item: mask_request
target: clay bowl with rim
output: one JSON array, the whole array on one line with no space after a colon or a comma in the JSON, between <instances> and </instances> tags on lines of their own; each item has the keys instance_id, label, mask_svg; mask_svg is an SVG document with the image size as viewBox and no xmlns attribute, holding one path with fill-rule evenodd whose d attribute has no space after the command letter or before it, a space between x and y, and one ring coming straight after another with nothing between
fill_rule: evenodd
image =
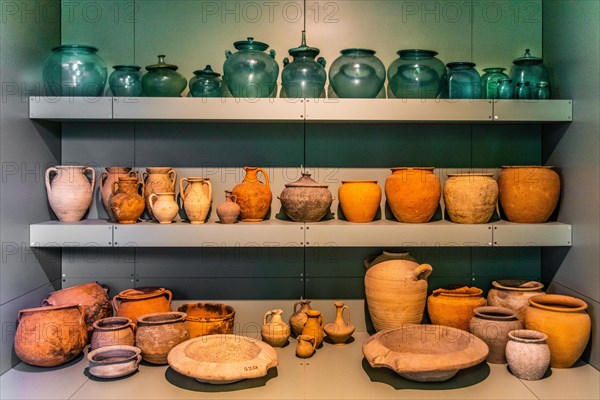
<instances>
[{"instance_id":1,"label":"clay bowl with rim","mask_svg":"<svg viewBox=\"0 0 600 400\"><path fill-rule=\"evenodd\" d=\"M197 337L184 342L174 347L168 355L168 363L175 371L183 375L191 377L203 383L218 384L226 384L236 382L241 380L261 377L266 375L269 369L278 365L278 358L275 349L266 343L256 339L238 335L228 334L217 334Z\"/></svg>"},{"instance_id":2,"label":"clay bowl with rim","mask_svg":"<svg viewBox=\"0 0 600 400\"><path fill-rule=\"evenodd\" d=\"M134 346L122 345L113 345L99 348L88 353L87 358L89 362L89 373L94 376L106 379L122 377L131 374L137 370L142 358L140 349Z\"/></svg>"},{"instance_id":3,"label":"clay bowl with rim","mask_svg":"<svg viewBox=\"0 0 600 400\"><path fill-rule=\"evenodd\" d=\"M445 381L453 377L461 369L467 368L483 362L488 355L489 351L487 344L475 336L465 331L447 326L435 325L408 324L398 328L379 332L368 339L363 345L363 353L372 368L385 367L393 370L402 377L411 380L421 382L438 382Z\"/></svg>"}]
</instances>

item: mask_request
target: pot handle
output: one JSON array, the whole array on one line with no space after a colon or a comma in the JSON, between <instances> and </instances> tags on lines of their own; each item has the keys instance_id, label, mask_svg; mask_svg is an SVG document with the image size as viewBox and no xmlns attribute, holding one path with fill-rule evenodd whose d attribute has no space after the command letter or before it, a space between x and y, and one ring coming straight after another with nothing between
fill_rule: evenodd
<instances>
[{"instance_id":1,"label":"pot handle","mask_svg":"<svg viewBox=\"0 0 600 400\"><path fill-rule=\"evenodd\" d=\"M81 314L80 323L84 326L86 326L85 316L86 316L85 308L83 305L79 304L77 304L77 308L78 308Z\"/></svg>"},{"instance_id":2,"label":"pot handle","mask_svg":"<svg viewBox=\"0 0 600 400\"><path fill-rule=\"evenodd\" d=\"M432 271L432 266L429 264L422 264L415 268L413 272L413 277L414 275L415 280L423 280L428 278Z\"/></svg>"},{"instance_id":3,"label":"pot handle","mask_svg":"<svg viewBox=\"0 0 600 400\"><path fill-rule=\"evenodd\" d=\"M324 69L326 65L326 60L322 57L320 57L317 59L317 63L321 64Z\"/></svg>"},{"instance_id":4,"label":"pot handle","mask_svg":"<svg viewBox=\"0 0 600 400\"><path fill-rule=\"evenodd\" d=\"M136 177L137 179L138 175L138 171L134 170L133 170L128 173L129 178L130 177Z\"/></svg>"},{"instance_id":5,"label":"pot handle","mask_svg":"<svg viewBox=\"0 0 600 400\"><path fill-rule=\"evenodd\" d=\"M145 204L145 183L142 179L142 181L138 181L138 192L141 184L141 194L140 194L143 199Z\"/></svg>"},{"instance_id":6,"label":"pot handle","mask_svg":"<svg viewBox=\"0 0 600 400\"><path fill-rule=\"evenodd\" d=\"M269 177L265 170L262 168L257 168L258 171L262 173L265 179L265 183L266 187L270 189L269 181Z\"/></svg>"},{"instance_id":7,"label":"pot handle","mask_svg":"<svg viewBox=\"0 0 600 400\"><path fill-rule=\"evenodd\" d=\"M263 323L265 326L267 323L268 317L273 315L272 311L268 311L264 314Z\"/></svg>"},{"instance_id":8,"label":"pot handle","mask_svg":"<svg viewBox=\"0 0 600 400\"><path fill-rule=\"evenodd\" d=\"M108 173L105 171L101 171L100 178L100 180L99 185L100 189L103 189L105 183L107 178L108 178Z\"/></svg>"},{"instance_id":9,"label":"pot handle","mask_svg":"<svg viewBox=\"0 0 600 400\"><path fill-rule=\"evenodd\" d=\"M91 184L91 188L93 192L95 185L95 183L96 173L94 168L90 167L86 167L84 170L84 173L89 170L90 172L91 170L91 177L92 175Z\"/></svg>"},{"instance_id":10,"label":"pot handle","mask_svg":"<svg viewBox=\"0 0 600 400\"><path fill-rule=\"evenodd\" d=\"M316 349L317 341L315 337L311 336L310 335L310 339L308 341L313 344L313 351L317 350Z\"/></svg>"},{"instance_id":11,"label":"pot handle","mask_svg":"<svg viewBox=\"0 0 600 400\"><path fill-rule=\"evenodd\" d=\"M170 290L166 289L165 292L166 296L167 294L168 304L171 305L172 299L173 295L172 297L172 292Z\"/></svg>"},{"instance_id":12,"label":"pot handle","mask_svg":"<svg viewBox=\"0 0 600 400\"><path fill-rule=\"evenodd\" d=\"M49 193L51 193L50 177L50 173L53 172L58 173L58 169L54 167L50 167L46 170L45 175L45 182L48 194Z\"/></svg>"},{"instance_id":13,"label":"pot handle","mask_svg":"<svg viewBox=\"0 0 600 400\"><path fill-rule=\"evenodd\" d=\"M152 212L152 214L154 214L154 210L153 207L155 203L154 201L153 203L153 199L158 199L158 197L155 193L151 193L149 197L148 198L149 205Z\"/></svg>"},{"instance_id":14,"label":"pot handle","mask_svg":"<svg viewBox=\"0 0 600 400\"><path fill-rule=\"evenodd\" d=\"M51 306L57 305L53 303L51 298L50 297L48 298L43 300L42 303L42 307Z\"/></svg>"},{"instance_id":15,"label":"pot handle","mask_svg":"<svg viewBox=\"0 0 600 400\"><path fill-rule=\"evenodd\" d=\"M297 306L302 304L302 302L303 301L299 300L295 302L293 308L293 312L296 313L297 311Z\"/></svg>"},{"instance_id":16,"label":"pot handle","mask_svg":"<svg viewBox=\"0 0 600 400\"><path fill-rule=\"evenodd\" d=\"M135 365L136 370L138 368L140 363L142 359L142 355L140 354L138 354L136 358Z\"/></svg>"},{"instance_id":17,"label":"pot handle","mask_svg":"<svg viewBox=\"0 0 600 400\"><path fill-rule=\"evenodd\" d=\"M269 52L269 55L274 59L275 59L276 53L277 52L273 49L272 48Z\"/></svg>"},{"instance_id":18,"label":"pot handle","mask_svg":"<svg viewBox=\"0 0 600 400\"><path fill-rule=\"evenodd\" d=\"M171 185L173 189L173 192L175 189L177 175L175 170L173 169L172 169L167 173L170 177L171 181Z\"/></svg>"},{"instance_id":19,"label":"pot handle","mask_svg":"<svg viewBox=\"0 0 600 400\"><path fill-rule=\"evenodd\" d=\"M209 202L213 203L212 202L212 185L210 180L205 180L204 182L208 185L209 193L208 191L208 196Z\"/></svg>"},{"instance_id":20,"label":"pot handle","mask_svg":"<svg viewBox=\"0 0 600 400\"><path fill-rule=\"evenodd\" d=\"M229 58L232 54L232 52L230 50L226 50L225 53L226 59Z\"/></svg>"},{"instance_id":21,"label":"pot handle","mask_svg":"<svg viewBox=\"0 0 600 400\"><path fill-rule=\"evenodd\" d=\"M347 323L348 325L351 324L350 315L350 310L348 306L346 305L345 304L342 308L342 319L343 317L343 313L345 309L347 312Z\"/></svg>"},{"instance_id":22,"label":"pot handle","mask_svg":"<svg viewBox=\"0 0 600 400\"><path fill-rule=\"evenodd\" d=\"M189 186L189 181L187 177L185 177L180 180L180 182L179 187L180 191L179 193L182 200L183 201L185 202L185 196L184 185L183 187L184 182L187 182Z\"/></svg>"},{"instance_id":23,"label":"pot handle","mask_svg":"<svg viewBox=\"0 0 600 400\"><path fill-rule=\"evenodd\" d=\"M284 67L288 65L289 63L289 61L288 57L284 57L282 61L282 62L284 66Z\"/></svg>"},{"instance_id":24,"label":"pot handle","mask_svg":"<svg viewBox=\"0 0 600 400\"><path fill-rule=\"evenodd\" d=\"M142 180L144 183L147 179L149 175L147 171L143 171L145 172L142 172Z\"/></svg>"},{"instance_id":25,"label":"pot handle","mask_svg":"<svg viewBox=\"0 0 600 400\"><path fill-rule=\"evenodd\" d=\"M120 297L118 294L114 296L112 300L112 304L116 315L117 312L118 313L119 306L118 305L118 299L120 299Z\"/></svg>"},{"instance_id":26,"label":"pot handle","mask_svg":"<svg viewBox=\"0 0 600 400\"><path fill-rule=\"evenodd\" d=\"M233 203L234 201L237 205L237 196L232 194L231 196Z\"/></svg>"},{"instance_id":27,"label":"pot handle","mask_svg":"<svg viewBox=\"0 0 600 400\"><path fill-rule=\"evenodd\" d=\"M117 189L118 191L119 183L120 182L116 181L114 183L113 181L112 192L113 196L116 195Z\"/></svg>"}]
</instances>

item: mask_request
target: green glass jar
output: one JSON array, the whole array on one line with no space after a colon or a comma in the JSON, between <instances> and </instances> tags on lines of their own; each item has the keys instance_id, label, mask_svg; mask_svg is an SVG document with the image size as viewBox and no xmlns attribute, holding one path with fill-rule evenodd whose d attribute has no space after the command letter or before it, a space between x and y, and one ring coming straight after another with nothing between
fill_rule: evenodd
<instances>
[{"instance_id":1,"label":"green glass jar","mask_svg":"<svg viewBox=\"0 0 600 400\"><path fill-rule=\"evenodd\" d=\"M187 84L187 80L181 74L177 72L178 66L165 63L165 55L158 55L158 63L146 67L147 72L142 78L142 86L144 94L149 97L180 97Z\"/></svg>"},{"instance_id":2,"label":"green glass jar","mask_svg":"<svg viewBox=\"0 0 600 400\"><path fill-rule=\"evenodd\" d=\"M139 73L140 67L136 65L117 65L113 66L114 70L109 77L109 86L114 97L137 97L142 96L142 90L141 81Z\"/></svg>"},{"instance_id":3,"label":"green glass jar","mask_svg":"<svg viewBox=\"0 0 600 400\"><path fill-rule=\"evenodd\" d=\"M384 64L375 55L375 50L357 48L346 49L341 51L341 56L334 60L330 68L330 84L339 98L375 98L379 93L383 87L386 75L386 70Z\"/></svg>"},{"instance_id":4,"label":"green glass jar","mask_svg":"<svg viewBox=\"0 0 600 400\"><path fill-rule=\"evenodd\" d=\"M304 30L302 33L302 41L299 47L290 49L289 53L293 58L291 63L287 57L283 59L284 68L282 72L282 87L283 85L282 97L295 98L320 98L323 94L327 76L325 69L326 62L323 57L315 58L320 52L319 48L308 47L306 44L306 38Z\"/></svg>"},{"instance_id":5,"label":"green glass jar","mask_svg":"<svg viewBox=\"0 0 600 400\"><path fill-rule=\"evenodd\" d=\"M202 70L197 70L193 72L195 76L190 79L189 84L190 93L192 97L222 97L222 81L220 78L221 74L213 71L210 65L208 65Z\"/></svg>"},{"instance_id":6,"label":"green glass jar","mask_svg":"<svg viewBox=\"0 0 600 400\"><path fill-rule=\"evenodd\" d=\"M388 91L392 93L396 98L437 98L443 84L446 73L446 67L442 61L435 57L439 53L431 50L407 49L398 51L399 58L393 61L390 65L387 72L388 78Z\"/></svg>"},{"instance_id":7,"label":"green glass jar","mask_svg":"<svg viewBox=\"0 0 600 400\"><path fill-rule=\"evenodd\" d=\"M530 49L526 49L524 56L513 60L513 66L511 70L511 77L515 84L519 82L529 82L531 87L535 88L539 82L543 81L548 83L548 88L551 87L548 70L543 63L543 59L539 57L535 57L530 54Z\"/></svg>"},{"instance_id":8,"label":"green glass jar","mask_svg":"<svg viewBox=\"0 0 600 400\"><path fill-rule=\"evenodd\" d=\"M482 98L489 99L498 99L499 97L498 88L499 90L499 81L502 79L508 79L509 77L503 71L507 68L497 67L492 67L488 68L483 68L484 73L481 77L481 90Z\"/></svg>"}]
</instances>

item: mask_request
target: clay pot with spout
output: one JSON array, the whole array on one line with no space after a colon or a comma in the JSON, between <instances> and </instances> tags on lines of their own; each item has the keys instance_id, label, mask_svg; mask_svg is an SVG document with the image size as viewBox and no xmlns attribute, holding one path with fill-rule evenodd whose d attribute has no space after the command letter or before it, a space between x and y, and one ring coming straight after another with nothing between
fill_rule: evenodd
<instances>
[{"instance_id":1,"label":"clay pot with spout","mask_svg":"<svg viewBox=\"0 0 600 400\"><path fill-rule=\"evenodd\" d=\"M336 317L334 322L326 324L325 323L324 330L330 340L335 344L345 344L351 337L355 330L355 328L350 321L350 308L341 301L334 302L336 309ZM347 310L347 321L344 320L343 315L343 310Z\"/></svg>"},{"instance_id":2,"label":"clay pot with spout","mask_svg":"<svg viewBox=\"0 0 600 400\"><path fill-rule=\"evenodd\" d=\"M240 214L240 207L237 203L237 196L233 195L231 191L226 190L225 193L226 201L218 205L216 211L220 221L223 224L231 224L236 223Z\"/></svg>"},{"instance_id":3,"label":"clay pot with spout","mask_svg":"<svg viewBox=\"0 0 600 400\"><path fill-rule=\"evenodd\" d=\"M212 186L209 178L197 177L185 177L180 180L180 195L183 202L185 212L191 224L203 224L207 218L212 202ZM184 189L184 182L187 182L187 185Z\"/></svg>"},{"instance_id":4,"label":"clay pot with spout","mask_svg":"<svg viewBox=\"0 0 600 400\"><path fill-rule=\"evenodd\" d=\"M284 322L282 318L283 310L279 309L275 309L266 312L264 316L264 323L261 329L261 336L263 341L274 347L282 347L286 345L291 332L288 324Z\"/></svg>"},{"instance_id":5,"label":"clay pot with spout","mask_svg":"<svg viewBox=\"0 0 600 400\"><path fill-rule=\"evenodd\" d=\"M135 324L140 315L158 312L166 312L171 311L172 292L164 288L150 287L143 287L141 288L134 288L125 290L113 297L112 301L116 316L130 318Z\"/></svg>"},{"instance_id":6,"label":"clay pot with spout","mask_svg":"<svg viewBox=\"0 0 600 400\"><path fill-rule=\"evenodd\" d=\"M301 334L304 327L308 319L307 312L312 309L310 305L311 300L303 299L302 300L296 301L293 308L294 313L292 315L289 320L289 324L294 335L297 336ZM300 308L297 307L300 306Z\"/></svg>"},{"instance_id":7,"label":"clay pot with spout","mask_svg":"<svg viewBox=\"0 0 600 400\"><path fill-rule=\"evenodd\" d=\"M265 170L261 168L251 167L245 167L246 173L244 180L233 188L232 193L237 197L237 203L240 207L240 218L242 222L259 222L264 219L270 207L272 199L272 195L269 183L269 178ZM260 171L264 177L264 183L259 182L257 175Z\"/></svg>"},{"instance_id":8,"label":"clay pot with spout","mask_svg":"<svg viewBox=\"0 0 600 400\"><path fill-rule=\"evenodd\" d=\"M113 187L116 182L118 182L119 178L129 177L133 177L137 178L137 172L133 171L131 167L117 167L106 167L104 171L101 172L101 178L99 184L102 203L111 221L117 221L111 208L112 201L114 196Z\"/></svg>"},{"instance_id":9,"label":"clay pot with spout","mask_svg":"<svg viewBox=\"0 0 600 400\"><path fill-rule=\"evenodd\" d=\"M114 182L113 187L113 192L114 196L112 199L111 208L113 216L118 223L123 224L135 224L140 218L145 208L144 193L144 184L138 180L137 176L132 177L119 177L118 182ZM141 195L139 193L141 185Z\"/></svg>"},{"instance_id":10,"label":"clay pot with spout","mask_svg":"<svg viewBox=\"0 0 600 400\"><path fill-rule=\"evenodd\" d=\"M142 180L145 185L145 192L144 196L145 198L146 210L151 217L154 218L149 200L150 195L154 193L165 193L172 192L174 198L176 179L177 176L175 170L170 167L148 167L145 172L142 173Z\"/></svg>"},{"instance_id":11,"label":"clay pot with spout","mask_svg":"<svg viewBox=\"0 0 600 400\"><path fill-rule=\"evenodd\" d=\"M84 216L90 207L92 200L95 182L95 171L92 167L62 165L48 168L45 173L45 181L49 203L53 211L61 222L73 222L80 221ZM88 172L92 175L90 181L85 173ZM52 173L56 173L52 179Z\"/></svg>"}]
</instances>

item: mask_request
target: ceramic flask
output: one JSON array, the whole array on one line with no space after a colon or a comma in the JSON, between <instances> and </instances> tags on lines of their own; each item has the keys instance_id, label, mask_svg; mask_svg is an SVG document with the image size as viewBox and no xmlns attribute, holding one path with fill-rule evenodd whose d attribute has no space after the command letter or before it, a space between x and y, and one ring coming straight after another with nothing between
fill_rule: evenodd
<instances>
[{"instance_id":1,"label":"ceramic flask","mask_svg":"<svg viewBox=\"0 0 600 400\"><path fill-rule=\"evenodd\" d=\"M216 211L220 221L223 224L231 224L236 223L241 212L240 207L237 203L237 196L233 195L231 191L226 190L225 193L226 201L218 205Z\"/></svg>"},{"instance_id":2,"label":"ceramic flask","mask_svg":"<svg viewBox=\"0 0 600 400\"><path fill-rule=\"evenodd\" d=\"M301 358L307 358L311 357L314 353L316 349L316 340L313 336L307 335L299 335L297 338L298 341L296 349L296 355Z\"/></svg>"},{"instance_id":3,"label":"ceramic flask","mask_svg":"<svg viewBox=\"0 0 600 400\"><path fill-rule=\"evenodd\" d=\"M180 180L180 195L183 202L185 212L191 224L203 224L208 216L212 203L212 185L209 178L197 177L187 177ZM187 182L187 186L183 187L185 182Z\"/></svg>"},{"instance_id":4,"label":"ceramic flask","mask_svg":"<svg viewBox=\"0 0 600 400\"><path fill-rule=\"evenodd\" d=\"M255 167L246 167L243 168L246 173L244 180L233 188L232 193L237 197L237 203L240 207L240 218L242 222L259 222L264 219L271 206L272 194L270 188L268 175L264 169ZM264 183L260 181L257 175L260 171L264 178Z\"/></svg>"},{"instance_id":5,"label":"ceramic flask","mask_svg":"<svg viewBox=\"0 0 600 400\"><path fill-rule=\"evenodd\" d=\"M334 322L326 324L325 323L324 330L329 340L335 344L342 345L349 341L356 328L350 323L350 311L349 307L339 300L333 304L336 309L336 317ZM344 321L343 312L347 310L347 321Z\"/></svg>"},{"instance_id":6,"label":"ceramic flask","mask_svg":"<svg viewBox=\"0 0 600 400\"><path fill-rule=\"evenodd\" d=\"M264 318L264 323L261 329L261 336L263 341L274 347L283 347L288 341L291 332L288 324L284 322L282 318L283 310L279 309L274 309L265 313Z\"/></svg>"},{"instance_id":7,"label":"ceramic flask","mask_svg":"<svg viewBox=\"0 0 600 400\"><path fill-rule=\"evenodd\" d=\"M116 221L113 212L112 214L111 206L114 194L113 193L113 186L115 182L117 182L120 177L137 176L137 172L133 171L131 167L120 167L117 166L113 167L106 167L105 171L101 171L99 185L102 203L111 221Z\"/></svg>"}]
</instances>

